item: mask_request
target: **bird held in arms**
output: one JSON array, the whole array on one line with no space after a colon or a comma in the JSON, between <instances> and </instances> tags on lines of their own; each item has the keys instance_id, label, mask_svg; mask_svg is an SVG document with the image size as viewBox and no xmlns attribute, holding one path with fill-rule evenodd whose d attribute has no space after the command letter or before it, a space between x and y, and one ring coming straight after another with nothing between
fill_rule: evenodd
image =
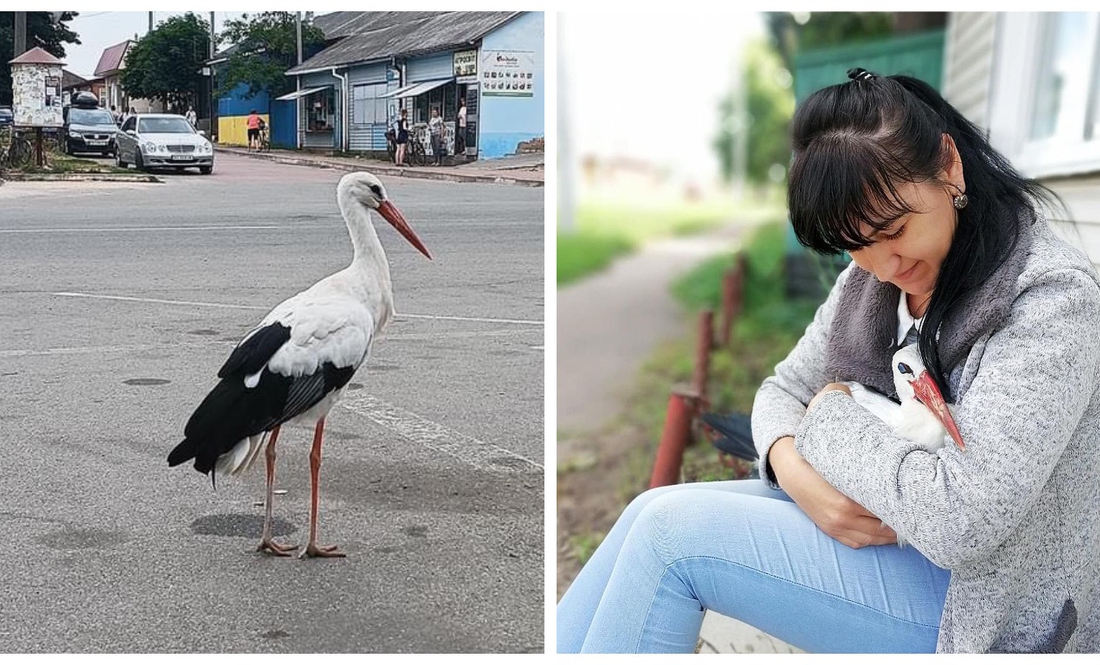
<instances>
[{"instance_id":1,"label":"bird held in arms","mask_svg":"<svg viewBox=\"0 0 1100 665\"><path fill-rule=\"evenodd\" d=\"M321 448L325 418L343 394L350 379L367 359L373 341L394 314L390 268L368 211L375 211L430 260L429 252L398 209L390 201L381 182L368 172L346 174L337 185L337 201L353 243L354 255L351 265L276 306L235 348L218 373L219 382L196 409L184 428L185 439L167 456L170 467L194 459L194 468L215 480L218 474L238 475L249 468L266 444L266 491L264 531L258 550L285 557L297 547L274 543L271 529L276 440L283 423L308 423L315 427L310 459L311 500L309 541L300 556L345 556L335 548L316 544Z\"/></svg>"}]
</instances>

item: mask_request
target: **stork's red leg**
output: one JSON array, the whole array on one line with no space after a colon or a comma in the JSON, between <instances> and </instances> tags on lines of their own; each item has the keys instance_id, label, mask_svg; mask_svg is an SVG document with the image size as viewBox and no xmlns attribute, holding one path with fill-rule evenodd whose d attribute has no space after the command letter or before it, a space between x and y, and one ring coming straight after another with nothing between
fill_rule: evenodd
<instances>
[{"instance_id":1,"label":"stork's red leg","mask_svg":"<svg viewBox=\"0 0 1100 665\"><path fill-rule=\"evenodd\" d=\"M317 530L319 495L319 471L321 459L321 446L325 419L322 417L317 423L310 458L311 480L311 500L309 541L306 549L301 552L300 557L310 556L317 557L343 557L347 554L337 551L337 546L318 546L316 540Z\"/></svg>"},{"instance_id":2,"label":"stork's red leg","mask_svg":"<svg viewBox=\"0 0 1100 665\"><path fill-rule=\"evenodd\" d=\"M272 531L271 526L273 507L273 492L275 461L276 457L275 446L281 426L276 426L271 432L267 445L265 457L266 465L266 485L265 518L262 540L256 551L267 551L278 556L289 556L289 552L297 549L298 545L288 546L283 546L276 543L272 540Z\"/></svg>"}]
</instances>

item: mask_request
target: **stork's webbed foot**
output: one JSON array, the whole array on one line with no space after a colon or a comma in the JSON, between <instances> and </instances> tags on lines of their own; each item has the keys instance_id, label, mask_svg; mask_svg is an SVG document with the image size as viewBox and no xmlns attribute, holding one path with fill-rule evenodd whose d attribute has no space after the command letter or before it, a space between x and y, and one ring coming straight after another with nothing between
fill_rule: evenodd
<instances>
[{"instance_id":1,"label":"stork's webbed foot","mask_svg":"<svg viewBox=\"0 0 1100 665\"><path fill-rule=\"evenodd\" d=\"M266 551L276 556L287 557L291 556L291 552L298 549L299 545L279 545L269 538L264 538L257 547L257 551Z\"/></svg>"},{"instance_id":2,"label":"stork's webbed foot","mask_svg":"<svg viewBox=\"0 0 1100 665\"><path fill-rule=\"evenodd\" d=\"M320 546L311 541L304 550L299 554L299 558L314 557L329 558L346 557L346 553L339 551L336 545L328 546Z\"/></svg>"}]
</instances>

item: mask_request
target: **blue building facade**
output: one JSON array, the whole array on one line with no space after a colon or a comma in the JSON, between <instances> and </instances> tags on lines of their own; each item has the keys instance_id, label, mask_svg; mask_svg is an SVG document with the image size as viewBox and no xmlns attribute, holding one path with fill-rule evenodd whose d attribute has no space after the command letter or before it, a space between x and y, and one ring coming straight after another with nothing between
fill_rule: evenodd
<instances>
[{"instance_id":1,"label":"blue building facade","mask_svg":"<svg viewBox=\"0 0 1100 665\"><path fill-rule=\"evenodd\" d=\"M416 24L394 27L407 30L407 39L394 47L374 41L371 31L350 34L287 73L297 78L297 91L279 98L297 104L299 147L382 154L386 151L385 131L395 123L404 108L413 136L426 140L426 124L433 108L439 111L447 128L447 155L455 155L459 108L466 106L465 159L492 159L515 153L518 143L544 135L545 108L544 54L544 22L542 12L502 13L496 16L473 12L448 12ZM371 12L363 12L364 21L371 21Z\"/></svg>"},{"instance_id":2,"label":"blue building facade","mask_svg":"<svg viewBox=\"0 0 1100 665\"><path fill-rule=\"evenodd\" d=\"M525 88L515 95L491 94L496 91L482 90L478 117L480 126L479 153L482 158L494 158L514 153L518 143L544 135L545 84L543 51L544 37L543 15L539 13L526 13L485 36L481 46L481 54L501 54L505 57L511 54L524 61L530 58L531 96L518 96L529 90ZM516 69L522 68L525 62L520 62ZM518 71L525 75L529 71ZM527 81L525 76L520 84Z\"/></svg>"}]
</instances>

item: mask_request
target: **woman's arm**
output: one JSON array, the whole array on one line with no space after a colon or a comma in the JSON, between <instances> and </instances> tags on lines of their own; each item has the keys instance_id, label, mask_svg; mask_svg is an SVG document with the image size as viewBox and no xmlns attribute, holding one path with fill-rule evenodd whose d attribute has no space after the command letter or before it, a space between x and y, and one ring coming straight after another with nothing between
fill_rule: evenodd
<instances>
[{"instance_id":1,"label":"woman's arm","mask_svg":"<svg viewBox=\"0 0 1100 665\"><path fill-rule=\"evenodd\" d=\"M1096 390L1100 373L1100 288L1094 278L1083 270L1065 269L1044 273L1016 299L1008 322L989 338L973 380L954 414L967 445L964 452L950 445L931 455L917 444L894 435L885 424L841 393L827 393L804 419L795 436L796 451L833 486L886 521L936 564L947 568L983 556L1002 543L1041 493Z\"/></svg>"},{"instance_id":2,"label":"woman's arm","mask_svg":"<svg viewBox=\"0 0 1100 665\"><path fill-rule=\"evenodd\" d=\"M759 457L760 476L773 489L780 488L770 463L769 451L773 443L782 438L794 436L806 412L806 406L825 385L836 378L827 375L825 368L827 339L841 291L849 276L856 268L853 264L840 273L827 299L818 309L802 337L785 359L776 366L774 375L765 380L755 397L751 418L753 437Z\"/></svg>"}]
</instances>

